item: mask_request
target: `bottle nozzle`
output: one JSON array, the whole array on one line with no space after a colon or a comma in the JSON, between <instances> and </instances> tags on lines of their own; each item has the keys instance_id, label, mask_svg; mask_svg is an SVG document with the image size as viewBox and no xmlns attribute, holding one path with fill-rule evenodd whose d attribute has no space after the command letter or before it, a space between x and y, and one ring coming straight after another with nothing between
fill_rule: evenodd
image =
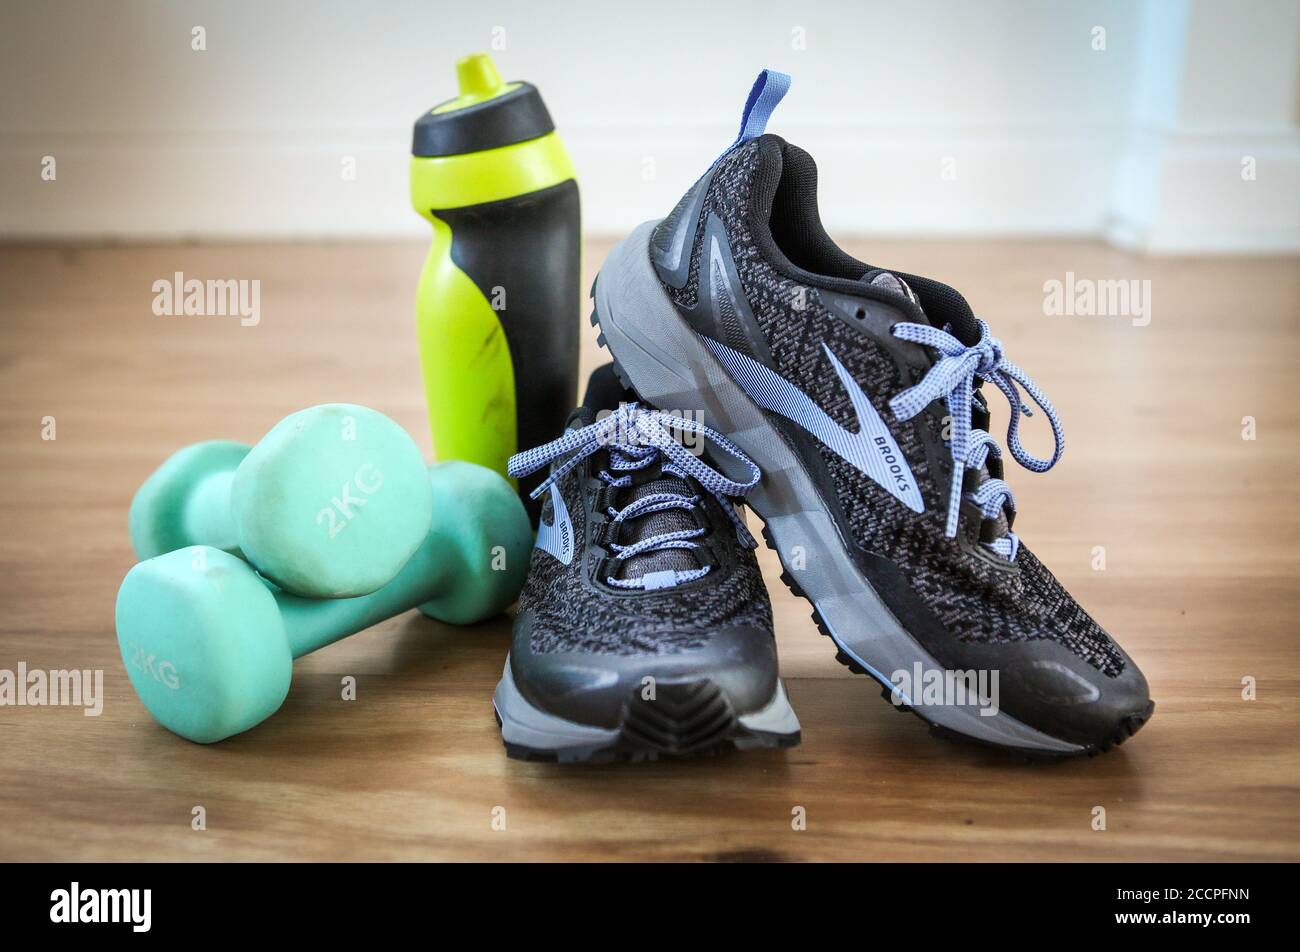
<instances>
[{"instance_id":1,"label":"bottle nozzle","mask_svg":"<svg viewBox=\"0 0 1300 952\"><path fill-rule=\"evenodd\" d=\"M490 56L485 53L474 53L461 58L456 65L460 100L466 104L491 98L499 93L503 84L501 77Z\"/></svg>"}]
</instances>

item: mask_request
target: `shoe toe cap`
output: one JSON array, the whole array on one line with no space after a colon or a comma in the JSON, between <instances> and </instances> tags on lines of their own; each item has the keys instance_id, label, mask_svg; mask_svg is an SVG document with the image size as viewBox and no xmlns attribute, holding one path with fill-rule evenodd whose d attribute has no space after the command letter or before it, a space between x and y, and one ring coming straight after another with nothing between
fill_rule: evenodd
<instances>
[{"instance_id":1,"label":"shoe toe cap","mask_svg":"<svg viewBox=\"0 0 1300 952\"><path fill-rule=\"evenodd\" d=\"M665 690L672 696L682 695L691 685L712 683L736 716L760 709L773 697L777 682L776 648L770 632L751 626L735 626L714 631L699 648L663 654L620 655L615 653L533 652L526 638L516 638L510 661L516 683L531 703L551 714L582 724L611 729L620 727L632 703Z\"/></svg>"},{"instance_id":2,"label":"shoe toe cap","mask_svg":"<svg viewBox=\"0 0 1300 952\"><path fill-rule=\"evenodd\" d=\"M1090 748L1106 749L1124 741L1148 719L1153 707L1146 677L1126 654L1121 672L1112 678L1053 641L1029 642L1016 660L1002 667L1003 708L1014 717L1046 733Z\"/></svg>"}]
</instances>

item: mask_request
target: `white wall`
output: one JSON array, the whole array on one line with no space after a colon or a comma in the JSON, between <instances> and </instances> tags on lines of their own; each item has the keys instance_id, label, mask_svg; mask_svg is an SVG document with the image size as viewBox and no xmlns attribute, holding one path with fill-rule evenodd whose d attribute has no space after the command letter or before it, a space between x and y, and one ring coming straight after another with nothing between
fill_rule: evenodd
<instances>
[{"instance_id":1,"label":"white wall","mask_svg":"<svg viewBox=\"0 0 1300 952\"><path fill-rule=\"evenodd\" d=\"M822 212L832 230L861 233L1100 235L1152 251L1300 250L1300 152L1295 125L1300 4L1293 0L1103 0L1099 2L893 2L749 3L483 2L72 2L5 3L0 14L0 189L0 236L236 237L424 234L424 225L408 207L406 174L411 123L423 110L454 93L453 61L465 52L491 48L504 75L538 83L578 165L588 232L618 232L665 211L732 136L749 83L762 65L786 69L796 80L771 129L812 151L822 169ZM1256 157L1256 180L1242 181L1241 158ZM41 181L41 160L55 156L57 179ZM206 28L206 51L190 49L195 25ZM340 175L344 156L356 157L356 180ZM1105 50L1093 49L1097 26L1105 28Z\"/></svg>"}]
</instances>

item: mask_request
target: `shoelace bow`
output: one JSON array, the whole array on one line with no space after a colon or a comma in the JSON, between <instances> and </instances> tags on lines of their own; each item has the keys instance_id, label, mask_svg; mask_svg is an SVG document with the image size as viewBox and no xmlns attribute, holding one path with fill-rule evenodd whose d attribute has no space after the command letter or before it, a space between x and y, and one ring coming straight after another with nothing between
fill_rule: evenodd
<instances>
[{"instance_id":1,"label":"shoelace bow","mask_svg":"<svg viewBox=\"0 0 1300 952\"><path fill-rule=\"evenodd\" d=\"M1050 401L1027 374L1004 356L1001 342L990 335L986 322L978 319L979 341L969 347L945 330L917 323L898 323L891 330L897 338L933 348L942 355L919 383L891 398L890 407L901 422L913 418L934 400L943 397L952 419L950 446L953 468L947 511L946 536L955 536L966 469L984 468L990 454L1000 461L1002 452L995 439L985 430L972 427L972 407L977 398L974 382L976 378L993 383L1005 396L1011 409L1006 441L1014 460L1033 472L1045 472L1054 466L1064 451L1064 436L1060 421ZM1034 412L1022 398L1019 388L1023 388L1040 408L1051 425L1055 449L1049 460L1035 457L1024 448L1019 435L1019 415L1032 416ZM966 493L966 498L976 505L985 519L996 519L1004 510L1010 515L1015 512L1015 496L1006 482L991 476L982 480L975 491ZM1009 561L1015 560L1019 545L1018 537L1008 529L1006 534L985 545ZM985 409L982 395L978 395L980 409Z\"/></svg>"},{"instance_id":2,"label":"shoelace bow","mask_svg":"<svg viewBox=\"0 0 1300 952\"><path fill-rule=\"evenodd\" d=\"M602 448L609 449L608 465L597 474L607 485L624 489L632 484L632 472L645 469L662 456L661 471L683 479L690 476L716 498L734 525L741 544L755 549L756 543L733 504L757 484L761 474L758 466L730 441L704 424L633 403L620 405L619 409L601 421L568 432L551 442L515 455L508 462L508 473L515 477L525 476L563 457L569 457L529 494L534 500L588 457ZM633 501L621 509L606 509L616 527L638 517L671 509L693 510L701 501L700 496L673 492L654 492ZM656 534L628 545L609 543L618 562L656 551L671 549L695 550L705 529L697 528ZM741 463L751 474L747 481L738 483L712 468L684 447L673 431L697 434ZM706 565L693 569L675 571L672 584L680 584L706 575L712 566ZM611 575L605 580L612 585L625 588L646 588L645 577L619 579Z\"/></svg>"}]
</instances>

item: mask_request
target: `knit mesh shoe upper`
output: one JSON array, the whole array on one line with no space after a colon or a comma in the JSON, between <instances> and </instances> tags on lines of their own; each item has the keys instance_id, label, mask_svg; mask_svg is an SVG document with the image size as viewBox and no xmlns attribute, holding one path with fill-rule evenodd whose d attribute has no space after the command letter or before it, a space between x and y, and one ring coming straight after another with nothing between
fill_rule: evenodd
<instances>
[{"instance_id":1,"label":"knit mesh shoe upper","mask_svg":"<svg viewBox=\"0 0 1300 952\"><path fill-rule=\"evenodd\" d=\"M731 557L719 559L708 576L676 587L649 591L619 591L604 582L580 558L565 566L543 549L534 549L518 608L531 616L530 647L539 654L567 651L631 656L679 653L707 646L713 632L725 627L745 626L769 633L773 630L770 602L753 552L725 539L725 544ZM591 481L590 468L601 464L595 459L564 479L561 492L579 539L588 535L588 515L583 494L593 499L599 491ZM554 518L549 501L541 510L544 523ZM735 531L724 521L716 530L722 534ZM591 525L593 538L603 537L603 529Z\"/></svg>"},{"instance_id":2,"label":"knit mesh shoe upper","mask_svg":"<svg viewBox=\"0 0 1300 952\"><path fill-rule=\"evenodd\" d=\"M715 215L729 242L735 270L776 372L802 390L839 426L854 432L859 422L850 395L826 354L829 347L889 428L914 477L924 503L924 512L915 512L831 448L819 442L818 451L855 542L865 551L882 555L896 565L919 598L957 640L967 643L1000 644L1046 639L1056 642L1110 678L1125 669L1125 655L1025 546L1018 544L1010 561L990 555L980 538L1006 535L1005 517L988 521L966 502L954 538L946 535L953 461L933 448L943 445L941 404L905 423L897 420L890 399L923 381L927 368L915 365L901 372L895 359L833 312L826 297L846 288L856 295L886 299L916 320L939 326L972 343L979 330L967 304L955 290L926 279L904 274L900 289L862 279L875 271L831 245L821 228L815 205L816 169L808 155L775 136L767 135L731 150L713 169L701 202L693 189L673 213L678 219L697 203L699 218L686 281L676 288L665 282L665 290L683 312L699 307L700 268L716 267L706 247L706 220ZM718 324L727 344L742 349L748 345L723 306ZM658 227L652 243L663 249L677 220L671 217Z\"/></svg>"},{"instance_id":3,"label":"knit mesh shoe upper","mask_svg":"<svg viewBox=\"0 0 1300 952\"><path fill-rule=\"evenodd\" d=\"M533 551L528 577L520 599L520 613L529 617L531 649L541 654L568 651L629 656L670 654L703 648L715 632L728 628L752 628L771 638L771 607L748 536L727 513L723 502L691 474L682 474L666 456L652 450L632 459L615 444L600 447L555 481L579 554L566 564L541 546ZM569 420L570 433L597 424L597 412L582 406ZM542 525L552 525L557 516L550 496L542 509ZM625 405L618 412L634 419L655 411Z\"/></svg>"}]
</instances>

